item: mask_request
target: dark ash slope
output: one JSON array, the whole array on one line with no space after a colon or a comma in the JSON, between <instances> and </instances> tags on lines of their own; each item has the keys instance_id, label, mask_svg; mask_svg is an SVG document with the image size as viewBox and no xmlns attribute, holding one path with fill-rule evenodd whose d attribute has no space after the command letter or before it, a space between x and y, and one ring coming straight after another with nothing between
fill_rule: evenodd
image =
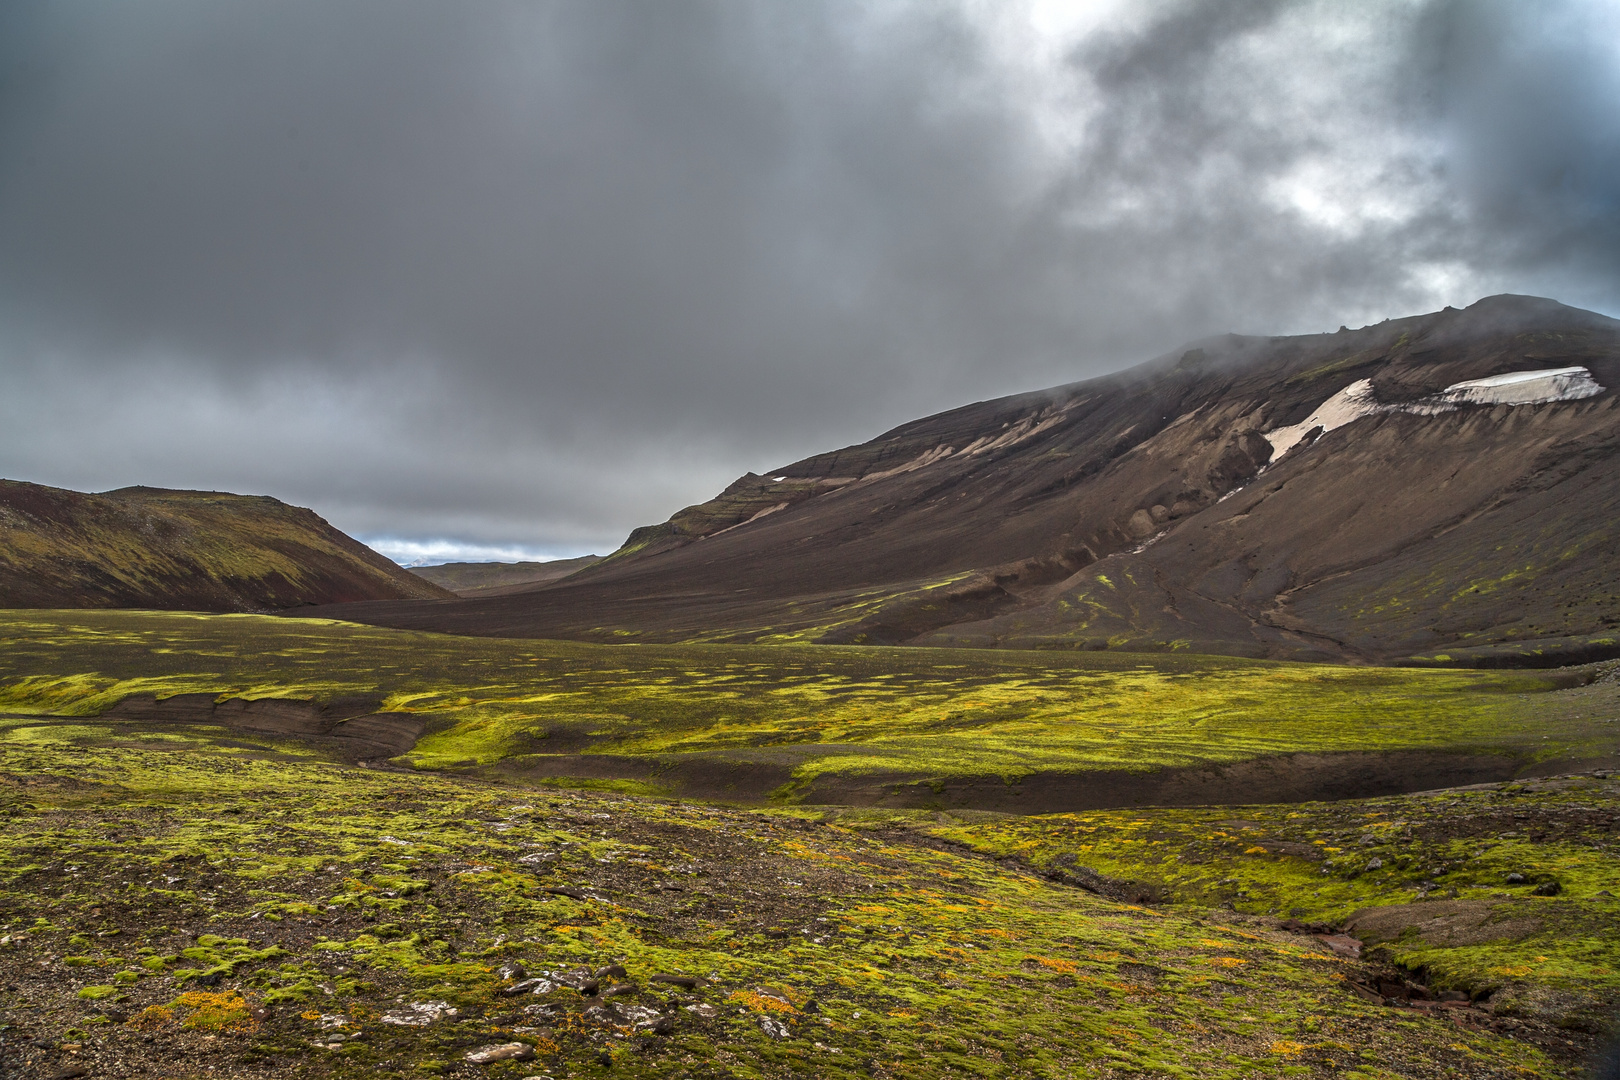
<instances>
[{"instance_id":1,"label":"dark ash slope","mask_svg":"<svg viewBox=\"0 0 1620 1080\"><path fill-rule=\"evenodd\" d=\"M1380 403L1412 402L1461 381L1532 369L1585 366L1605 389L1620 385L1620 322L1545 300L1501 295L1470 306L1322 336L1212 339L1119 375L972 405L912 423L867 442L739 480L714 500L634 533L621 550L594 568L534 593L450 604L387 604L318 612L386 625L479 634L630 640L792 640L1071 648L1180 649L1262 656L1380 661L1549 663L1619 654L1620 428L1613 389L1583 400L1519 406L1466 406L1440 415L1384 414L1364 417L1273 459L1266 433L1301 421L1350 383L1369 378Z\"/></svg>"}]
</instances>

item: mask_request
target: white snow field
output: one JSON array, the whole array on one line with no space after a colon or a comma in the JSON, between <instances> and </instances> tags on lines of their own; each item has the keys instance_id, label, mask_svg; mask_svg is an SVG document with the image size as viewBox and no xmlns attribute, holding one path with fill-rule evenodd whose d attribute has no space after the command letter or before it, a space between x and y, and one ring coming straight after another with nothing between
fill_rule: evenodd
<instances>
[{"instance_id":1,"label":"white snow field","mask_svg":"<svg viewBox=\"0 0 1620 1080\"><path fill-rule=\"evenodd\" d=\"M1432 415L1453 411L1463 405L1529 405L1584 399L1605 391L1584 366L1504 373L1486 378L1456 383L1437 393L1410 403L1380 404L1369 379L1357 380L1326 400L1303 421L1264 434L1273 447L1271 463L1275 463L1316 427L1324 434L1368 415L1392 412Z\"/></svg>"}]
</instances>

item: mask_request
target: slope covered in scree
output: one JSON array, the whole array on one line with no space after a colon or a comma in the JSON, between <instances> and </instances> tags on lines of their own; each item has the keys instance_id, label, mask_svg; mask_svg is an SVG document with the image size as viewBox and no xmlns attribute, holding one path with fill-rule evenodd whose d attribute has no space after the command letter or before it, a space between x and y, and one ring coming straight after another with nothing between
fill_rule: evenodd
<instances>
[{"instance_id":1,"label":"slope covered in scree","mask_svg":"<svg viewBox=\"0 0 1620 1080\"><path fill-rule=\"evenodd\" d=\"M411 574L328 524L314 513L267 497L133 487L97 495L0 479L0 608L128 607L229 612L371 600L451 598L452 594Z\"/></svg>"},{"instance_id":2,"label":"slope covered in scree","mask_svg":"<svg viewBox=\"0 0 1620 1080\"><path fill-rule=\"evenodd\" d=\"M1075 648L1184 649L1255 656L1534 664L1620 654L1620 600L1611 567L1620 542L1620 437L1613 388L1620 384L1620 322L1544 299L1499 295L1473 305L1332 334L1277 338L1227 336L1203 341L1118 375L971 405L902 426L871 441L742 478L714 500L641 530L602 564L535 593L448 605L388 605L326 612L391 625L469 633L631 640L771 640Z\"/></svg>"}]
</instances>

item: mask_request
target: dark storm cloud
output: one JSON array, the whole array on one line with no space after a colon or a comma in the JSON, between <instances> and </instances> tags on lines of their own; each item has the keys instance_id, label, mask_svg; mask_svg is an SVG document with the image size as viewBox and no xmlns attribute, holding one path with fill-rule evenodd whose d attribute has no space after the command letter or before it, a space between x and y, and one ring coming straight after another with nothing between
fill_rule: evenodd
<instances>
[{"instance_id":1,"label":"dark storm cloud","mask_svg":"<svg viewBox=\"0 0 1620 1080\"><path fill-rule=\"evenodd\" d=\"M1214 331L1314 331L1508 290L1549 292L1612 310L1620 301L1616 225L1613 10L1596 5L1202 3L1124 4L1052 30L1048 4L1028 19L1007 5L624 3L285 3L10 4L0 38L0 474L88 488L136 482L263 491L313 506L356 533L600 549L750 469L762 469L961 401L1089 376Z\"/></svg>"}]
</instances>

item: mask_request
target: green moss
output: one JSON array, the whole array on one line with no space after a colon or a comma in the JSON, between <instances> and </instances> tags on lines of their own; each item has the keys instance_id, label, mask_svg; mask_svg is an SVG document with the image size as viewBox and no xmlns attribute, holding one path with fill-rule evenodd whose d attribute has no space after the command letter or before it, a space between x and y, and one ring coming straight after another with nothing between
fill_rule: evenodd
<instances>
[{"instance_id":1,"label":"green moss","mask_svg":"<svg viewBox=\"0 0 1620 1080\"><path fill-rule=\"evenodd\" d=\"M176 992L162 979L140 979L126 988L144 1024L236 1033L244 1050L278 1061L276 1046L292 1047L316 1076L340 1062L356 1076L416 1075L418 1064L456 1060L471 1043L510 1041L514 1015L530 1002L557 1007L536 1073L594 1075L600 1046L584 1013L591 1001L563 987L539 998L506 998L500 966L517 960L534 973L623 965L643 990L629 999L680 1017L674 1038L624 1044L623 1070L674 1077L718 1062L740 1077L810 1072L827 1078L937 1075L945 1067L986 1076L1080 1075L1105 1069L1172 1076L1247 1077L1301 1065L1340 1076L1372 1053L1388 1076L1429 1076L1468 1065L1473 1076L1554 1075L1562 1067L1530 1045L1424 1016L1399 1025L1342 989L1344 963L1293 936L1198 907L1152 909L1104 900L975 855L913 843L896 827L926 826L962 843L1050 844L1079 820L964 815L942 824L931 815L849 810L817 826L815 812L746 812L592 791L525 791L426 775L411 776L243 756L227 748L168 749L0 743L0 775L65 779L29 787L32 809L0 824L0 923L39 909L31 881L9 872L41 845L74 857L92 874L52 901L53 923L25 934L28 953L0 953L0 964L56 953L73 933L101 942L99 906L112 881L146 926L207 928L169 955L155 938L147 962L169 959L180 972L224 971L224 983ZM406 1002L446 1001L463 1017L445 1028L399 1029L377 1021ZM653 973L697 974L705 985L671 997L646 980ZM309 1056L320 1035L364 1028L367 1038ZM265 926L265 904L286 912L287 925ZM102 842L116 820L129 835L117 845ZM766 1017L787 1025L783 1040L765 1032ZM1130 843L1142 848L1152 831L1132 826ZM255 1002L287 1006L256 1020ZM710 1020L685 1011L687 1003L714 1009Z\"/></svg>"},{"instance_id":2,"label":"green moss","mask_svg":"<svg viewBox=\"0 0 1620 1080\"><path fill-rule=\"evenodd\" d=\"M313 701L371 696L381 711L415 714L429 729L404 760L420 770L491 772L562 784L610 784L613 790L650 794L683 791L681 776L727 763L755 765L766 759L793 776L783 795L803 798L819 779L888 773L914 780L1167 768L1285 753L1453 748L1546 758L1581 756L1614 735L1593 723L1548 727L1521 705L1554 687L1540 675L1270 663L1176 653L1153 656L719 645L611 647L552 642L474 640L318 622L124 612L0 614L0 708L37 717L0 721L4 744L104 742L179 747L198 740L232 744L241 753L260 751L308 757L320 752L306 744L241 729L88 718L133 695L209 694L217 699L278 697ZM582 753L593 759L587 776L576 773Z\"/></svg>"},{"instance_id":3,"label":"green moss","mask_svg":"<svg viewBox=\"0 0 1620 1080\"><path fill-rule=\"evenodd\" d=\"M1076 865L1141 885L1181 903L1339 924L1373 909L1427 903L1411 910L1413 927L1441 918L1429 931L1370 937L1399 964L1429 973L1439 986L1533 1002L1559 1020L1589 1025L1620 1000L1620 942L1611 931L1620 909L1620 868L1607 850L1606 817L1620 810L1620 780L1583 779L1362 801L1176 810L1164 808L937 824L920 814L893 820L990 853L1014 856L1036 867L1060 870ZM1559 834L1530 841L1504 826L1529 817ZM1556 896L1531 895L1537 884L1558 883Z\"/></svg>"}]
</instances>

